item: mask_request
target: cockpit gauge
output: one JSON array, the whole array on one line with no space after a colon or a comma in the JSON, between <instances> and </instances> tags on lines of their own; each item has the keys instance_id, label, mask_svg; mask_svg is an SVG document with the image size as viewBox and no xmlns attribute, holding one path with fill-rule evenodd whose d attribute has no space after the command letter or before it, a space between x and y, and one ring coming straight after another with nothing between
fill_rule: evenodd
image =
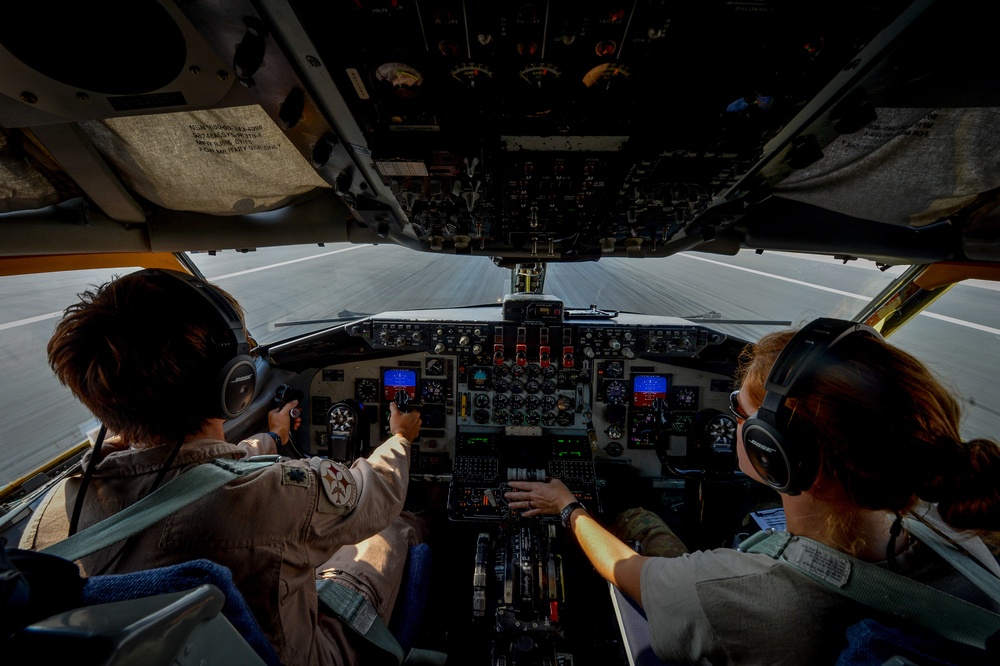
<instances>
[{"instance_id":1,"label":"cockpit gauge","mask_svg":"<svg viewBox=\"0 0 1000 666\"><path fill-rule=\"evenodd\" d=\"M556 401L555 396L547 395L542 398L542 410L556 410Z\"/></svg>"},{"instance_id":2,"label":"cockpit gauge","mask_svg":"<svg viewBox=\"0 0 1000 666\"><path fill-rule=\"evenodd\" d=\"M523 381L519 379L511 380L509 391L512 393L518 394L523 392L525 387Z\"/></svg>"},{"instance_id":3,"label":"cockpit gauge","mask_svg":"<svg viewBox=\"0 0 1000 666\"><path fill-rule=\"evenodd\" d=\"M476 407L483 408L490 406L490 399L488 394L480 393L475 396L474 403Z\"/></svg>"},{"instance_id":4,"label":"cockpit gauge","mask_svg":"<svg viewBox=\"0 0 1000 666\"><path fill-rule=\"evenodd\" d=\"M526 367L526 373L529 378L536 378L540 376L541 372L541 367L536 363L529 363Z\"/></svg>"},{"instance_id":5,"label":"cockpit gauge","mask_svg":"<svg viewBox=\"0 0 1000 666\"><path fill-rule=\"evenodd\" d=\"M446 389L444 381L435 379L428 379L423 381L421 392L421 396L424 402L429 403L444 403L446 395Z\"/></svg>"},{"instance_id":6,"label":"cockpit gauge","mask_svg":"<svg viewBox=\"0 0 1000 666\"><path fill-rule=\"evenodd\" d=\"M542 424L545 426L550 427L554 425L556 421L556 413L550 411L542 413Z\"/></svg>"},{"instance_id":7,"label":"cockpit gauge","mask_svg":"<svg viewBox=\"0 0 1000 666\"><path fill-rule=\"evenodd\" d=\"M624 434L622 426L618 424L612 424L607 428L606 433L610 439L616 440L621 439Z\"/></svg>"},{"instance_id":8,"label":"cockpit gauge","mask_svg":"<svg viewBox=\"0 0 1000 666\"><path fill-rule=\"evenodd\" d=\"M500 378L496 378L493 382L493 387L494 391L498 393L502 393L508 391L510 386L508 380Z\"/></svg>"},{"instance_id":9,"label":"cockpit gauge","mask_svg":"<svg viewBox=\"0 0 1000 666\"><path fill-rule=\"evenodd\" d=\"M473 419L477 424L484 425L488 423L490 419L490 414L488 410L482 409L477 409L473 414Z\"/></svg>"},{"instance_id":10,"label":"cockpit gauge","mask_svg":"<svg viewBox=\"0 0 1000 666\"><path fill-rule=\"evenodd\" d=\"M620 378L624 375L624 367L622 363L618 361L610 361L605 364L604 369L604 376L609 379Z\"/></svg>"},{"instance_id":11,"label":"cockpit gauge","mask_svg":"<svg viewBox=\"0 0 1000 666\"><path fill-rule=\"evenodd\" d=\"M543 381L540 387L543 394L549 395L553 394L556 390L556 383L553 379L548 379Z\"/></svg>"},{"instance_id":12,"label":"cockpit gauge","mask_svg":"<svg viewBox=\"0 0 1000 666\"><path fill-rule=\"evenodd\" d=\"M566 427L573 425L574 420L574 416L573 412L569 411L560 411L556 417L556 422L559 426Z\"/></svg>"},{"instance_id":13,"label":"cockpit gauge","mask_svg":"<svg viewBox=\"0 0 1000 666\"><path fill-rule=\"evenodd\" d=\"M521 69L518 73L519 77L526 83L535 88L541 89L557 81L561 75L561 71L555 66L540 63Z\"/></svg>"},{"instance_id":14,"label":"cockpit gauge","mask_svg":"<svg viewBox=\"0 0 1000 666\"><path fill-rule=\"evenodd\" d=\"M425 365L425 369L424 374L428 376L443 376L445 373L445 364L443 359L434 357L426 358Z\"/></svg>"},{"instance_id":15,"label":"cockpit gauge","mask_svg":"<svg viewBox=\"0 0 1000 666\"><path fill-rule=\"evenodd\" d=\"M357 416L356 412L345 404L337 404L332 407L328 413L327 418L330 433L345 434L350 434L357 425Z\"/></svg>"},{"instance_id":16,"label":"cockpit gauge","mask_svg":"<svg viewBox=\"0 0 1000 666\"><path fill-rule=\"evenodd\" d=\"M357 378L355 381L355 398L358 402L363 403L372 404L378 402L379 390L379 384L378 380L370 378Z\"/></svg>"},{"instance_id":17,"label":"cockpit gauge","mask_svg":"<svg viewBox=\"0 0 1000 666\"><path fill-rule=\"evenodd\" d=\"M541 369L541 374L544 379L551 379L555 377L557 373L556 367L550 365Z\"/></svg>"},{"instance_id":18,"label":"cockpit gauge","mask_svg":"<svg viewBox=\"0 0 1000 666\"><path fill-rule=\"evenodd\" d=\"M533 410L538 410L541 406L541 399L537 395L533 395L529 394L526 399L525 403L528 409Z\"/></svg>"},{"instance_id":19,"label":"cockpit gauge","mask_svg":"<svg viewBox=\"0 0 1000 666\"><path fill-rule=\"evenodd\" d=\"M631 74L627 67L614 63L605 63L592 69L584 76L583 81L584 85L589 88L596 86L607 86L613 84L617 85L628 80Z\"/></svg>"},{"instance_id":20,"label":"cockpit gauge","mask_svg":"<svg viewBox=\"0 0 1000 666\"><path fill-rule=\"evenodd\" d=\"M453 78L466 87L470 89L476 89L481 88L489 84L492 80L493 72L481 64L475 63L464 63L453 68L450 73Z\"/></svg>"},{"instance_id":21,"label":"cockpit gauge","mask_svg":"<svg viewBox=\"0 0 1000 666\"><path fill-rule=\"evenodd\" d=\"M509 406L510 402L510 398L505 395L499 394L494 396L493 401L493 405L494 409L505 409Z\"/></svg>"},{"instance_id":22,"label":"cockpit gauge","mask_svg":"<svg viewBox=\"0 0 1000 666\"><path fill-rule=\"evenodd\" d=\"M541 416L539 412L532 410L525 413L524 420L525 425L532 426L536 426L540 424Z\"/></svg>"},{"instance_id":23,"label":"cockpit gauge","mask_svg":"<svg viewBox=\"0 0 1000 666\"><path fill-rule=\"evenodd\" d=\"M608 404L623 404L628 401L629 393L627 383L621 380L610 380L606 382L604 389L604 402Z\"/></svg>"},{"instance_id":24,"label":"cockpit gauge","mask_svg":"<svg viewBox=\"0 0 1000 666\"><path fill-rule=\"evenodd\" d=\"M535 379L529 379L525 384L525 391L530 394L535 394L540 390L540 386L539 382Z\"/></svg>"},{"instance_id":25,"label":"cockpit gauge","mask_svg":"<svg viewBox=\"0 0 1000 666\"><path fill-rule=\"evenodd\" d=\"M395 94L405 97L410 97L414 96L424 81L423 76L414 67L398 62L389 62L378 67L374 73L375 80L380 83L387 84Z\"/></svg>"},{"instance_id":26,"label":"cockpit gauge","mask_svg":"<svg viewBox=\"0 0 1000 666\"><path fill-rule=\"evenodd\" d=\"M488 391L490 388L490 378L491 380L490 368L485 366L481 366L470 370L468 384L471 391Z\"/></svg>"},{"instance_id":27,"label":"cockpit gauge","mask_svg":"<svg viewBox=\"0 0 1000 666\"><path fill-rule=\"evenodd\" d=\"M511 410L509 414L509 424L517 426L518 425L525 425L525 413L521 410Z\"/></svg>"},{"instance_id":28,"label":"cockpit gauge","mask_svg":"<svg viewBox=\"0 0 1000 666\"><path fill-rule=\"evenodd\" d=\"M674 411L672 421L675 434L685 434L689 433L695 417L695 412L687 411Z\"/></svg>"},{"instance_id":29,"label":"cockpit gauge","mask_svg":"<svg viewBox=\"0 0 1000 666\"><path fill-rule=\"evenodd\" d=\"M507 423L507 411L503 409L494 409L493 414L493 422L499 425L503 425Z\"/></svg>"},{"instance_id":30,"label":"cockpit gauge","mask_svg":"<svg viewBox=\"0 0 1000 666\"><path fill-rule=\"evenodd\" d=\"M509 368L510 375L516 378L521 377L525 373L525 369L523 366L516 364L512 364Z\"/></svg>"},{"instance_id":31,"label":"cockpit gauge","mask_svg":"<svg viewBox=\"0 0 1000 666\"><path fill-rule=\"evenodd\" d=\"M706 424L705 428L705 432L708 442L714 451L719 452L730 452L735 450L736 438L736 430L737 426L735 418L722 412L711 417Z\"/></svg>"},{"instance_id":32,"label":"cockpit gauge","mask_svg":"<svg viewBox=\"0 0 1000 666\"><path fill-rule=\"evenodd\" d=\"M687 410L696 410L698 401L699 388L692 386L673 386L670 397L670 405L672 409Z\"/></svg>"}]
</instances>

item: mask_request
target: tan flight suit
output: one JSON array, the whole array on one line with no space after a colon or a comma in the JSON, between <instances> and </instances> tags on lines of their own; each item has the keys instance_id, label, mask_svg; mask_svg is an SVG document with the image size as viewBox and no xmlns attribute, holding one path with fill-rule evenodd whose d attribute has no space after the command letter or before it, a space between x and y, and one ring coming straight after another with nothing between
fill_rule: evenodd
<instances>
[{"instance_id":1,"label":"tan flight suit","mask_svg":"<svg viewBox=\"0 0 1000 666\"><path fill-rule=\"evenodd\" d=\"M119 558L105 573L124 573L205 558L226 566L283 663L334 665L353 663L358 659L340 621L319 611L315 580L326 570L337 570L336 579L364 593L388 623L409 548L418 538L411 522L400 516L408 485L410 446L404 438L394 435L365 459L359 459L350 467L318 458L282 461L232 481L129 539ZM96 468L81 515L80 530L112 515L150 493L154 479L169 455L169 446L109 451ZM21 548L40 549L66 537L80 478L74 476L50 491L36 510L21 540ZM219 440L197 440L187 443L178 454L166 481L188 468L215 458L237 459L262 450L261 441L271 438L262 435L236 446ZM80 561L85 575L97 574L122 545L116 544Z\"/></svg>"}]
</instances>

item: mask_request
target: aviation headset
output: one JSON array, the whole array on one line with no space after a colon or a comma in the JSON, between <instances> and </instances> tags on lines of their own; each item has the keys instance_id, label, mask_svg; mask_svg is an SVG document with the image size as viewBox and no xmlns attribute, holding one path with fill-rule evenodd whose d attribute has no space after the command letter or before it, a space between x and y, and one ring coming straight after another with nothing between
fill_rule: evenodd
<instances>
[{"instance_id":1,"label":"aviation headset","mask_svg":"<svg viewBox=\"0 0 1000 666\"><path fill-rule=\"evenodd\" d=\"M221 293L210 284L192 275L183 272L165 269L147 269L134 274L154 276L162 274L172 276L198 296L207 305L210 312L216 313L222 323L222 327L212 327L210 341L213 347L212 354L213 362L219 362L219 369L213 392L217 397L218 402L216 406L218 417L226 419L234 418L247 409L254 395L256 382L256 371L254 362L250 355L250 345L245 332L244 323L232 303Z\"/></svg>"},{"instance_id":2,"label":"aviation headset","mask_svg":"<svg viewBox=\"0 0 1000 666\"><path fill-rule=\"evenodd\" d=\"M758 412L743 423L742 432L744 449L750 462L765 482L779 492L793 495L812 485L816 471L815 467L802 465L815 452L808 444L786 436L792 411L784 403L797 382L815 370L831 348L847 337L859 334L881 339L881 335L872 327L860 323L828 318L820 318L805 326L792 337L775 360L765 383L766 394Z\"/></svg>"}]
</instances>

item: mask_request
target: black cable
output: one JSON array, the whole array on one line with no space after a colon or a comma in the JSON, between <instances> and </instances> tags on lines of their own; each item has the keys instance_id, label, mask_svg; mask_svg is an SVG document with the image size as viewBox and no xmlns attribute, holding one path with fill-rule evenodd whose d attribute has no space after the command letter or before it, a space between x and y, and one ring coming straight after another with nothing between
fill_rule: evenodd
<instances>
[{"instance_id":1,"label":"black cable","mask_svg":"<svg viewBox=\"0 0 1000 666\"><path fill-rule=\"evenodd\" d=\"M152 494L159 486L174 461L184 442L183 436L175 446L157 475L149 494ZM135 535L126 539L115 553L95 575L103 575L122 555L125 549L130 543Z\"/></svg>"},{"instance_id":2,"label":"black cable","mask_svg":"<svg viewBox=\"0 0 1000 666\"><path fill-rule=\"evenodd\" d=\"M103 442L106 436L107 428L105 424L102 424L90 459L81 481L81 485L77 494L71 519L69 530L69 536L74 535L77 531L83 504L83 500L94 472L100 461Z\"/></svg>"},{"instance_id":3,"label":"black cable","mask_svg":"<svg viewBox=\"0 0 1000 666\"><path fill-rule=\"evenodd\" d=\"M885 557L889 570L894 572L897 570L895 549L897 540L902 531L902 519L899 513L895 511L895 518L890 528L890 537L887 543Z\"/></svg>"}]
</instances>

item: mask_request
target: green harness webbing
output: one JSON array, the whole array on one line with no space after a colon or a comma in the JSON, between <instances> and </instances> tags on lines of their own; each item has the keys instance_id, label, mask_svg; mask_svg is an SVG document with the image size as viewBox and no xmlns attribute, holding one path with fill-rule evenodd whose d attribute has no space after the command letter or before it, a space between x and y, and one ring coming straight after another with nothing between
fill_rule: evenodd
<instances>
[{"instance_id":1,"label":"green harness webbing","mask_svg":"<svg viewBox=\"0 0 1000 666\"><path fill-rule=\"evenodd\" d=\"M1000 635L1000 615L914 580L852 557L826 545L803 537L796 537L787 532L761 531L740 543L739 550L749 553L761 553L785 562L817 583L888 615L897 617L923 627L946 639L981 649L994 648ZM1000 580L993 576L992 586L1000 587ZM945 556L952 563L954 558Z\"/></svg>"},{"instance_id":2,"label":"green harness webbing","mask_svg":"<svg viewBox=\"0 0 1000 666\"><path fill-rule=\"evenodd\" d=\"M278 460L278 455L257 456L243 460L215 459L185 472L129 507L41 551L72 561L91 554L121 541L147 528L232 480L271 465ZM404 661L402 648L367 599L359 593L327 580L317 582L317 591L322 602L348 625L378 647L391 655L400 663ZM407 664L440 664L443 653L424 650L412 649L406 659Z\"/></svg>"},{"instance_id":3,"label":"green harness webbing","mask_svg":"<svg viewBox=\"0 0 1000 666\"><path fill-rule=\"evenodd\" d=\"M320 601L347 625L356 632L394 657L398 665L404 661L403 649L388 629L368 599L360 593L343 585L338 584L331 580L319 580L317 584L317 591Z\"/></svg>"},{"instance_id":4,"label":"green harness webbing","mask_svg":"<svg viewBox=\"0 0 1000 666\"><path fill-rule=\"evenodd\" d=\"M119 542L137 533L206 495L213 490L236 478L273 464L278 456L259 456L243 460L216 459L185 472L129 507L57 543L51 545L41 551L70 560L76 560Z\"/></svg>"}]
</instances>

